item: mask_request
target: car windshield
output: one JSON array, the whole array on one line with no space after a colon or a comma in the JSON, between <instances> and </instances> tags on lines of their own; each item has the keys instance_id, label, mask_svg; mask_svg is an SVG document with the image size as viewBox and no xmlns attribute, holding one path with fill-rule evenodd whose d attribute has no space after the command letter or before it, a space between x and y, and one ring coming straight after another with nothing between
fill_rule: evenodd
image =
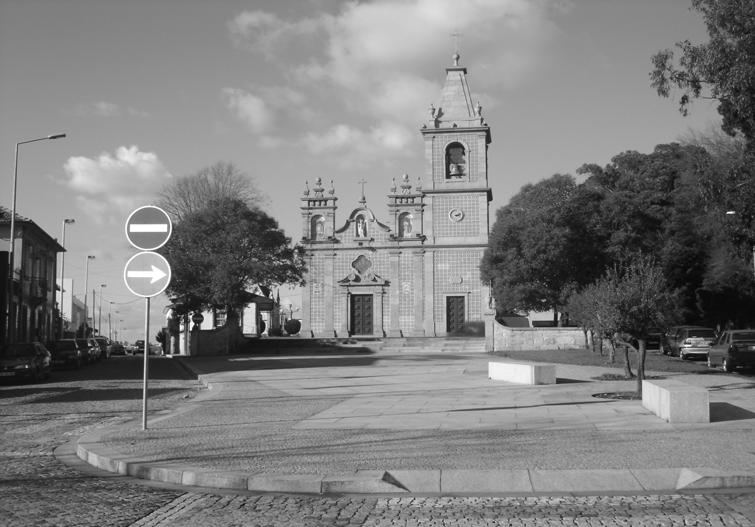
<instances>
[{"instance_id":1,"label":"car windshield","mask_svg":"<svg viewBox=\"0 0 755 527\"><path fill-rule=\"evenodd\" d=\"M34 355L35 351L33 345L28 343L18 343L10 346L8 350L8 356L13 357L22 357Z\"/></svg>"},{"instance_id":2,"label":"car windshield","mask_svg":"<svg viewBox=\"0 0 755 527\"><path fill-rule=\"evenodd\" d=\"M714 330L710 329L691 329L688 333L688 337L697 337L708 338L712 339L715 338L715 334Z\"/></svg>"},{"instance_id":3,"label":"car windshield","mask_svg":"<svg viewBox=\"0 0 755 527\"><path fill-rule=\"evenodd\" d=\"M734 342L751 341L755 341L755 331L750 332L732 333L732 339Z\"/></svg>"}]
</instances>

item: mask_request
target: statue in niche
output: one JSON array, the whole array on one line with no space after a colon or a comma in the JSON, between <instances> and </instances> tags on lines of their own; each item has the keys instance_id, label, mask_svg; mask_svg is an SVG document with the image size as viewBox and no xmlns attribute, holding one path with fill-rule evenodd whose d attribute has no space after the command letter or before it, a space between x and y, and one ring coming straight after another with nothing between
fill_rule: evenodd
<instances>
[{"instance_id":1,"label":"statue in niche","mask_svg":"<svg viewBox=\"0 0 755 527\"><path fill-rule=\"evenodd\" d=\"M446 150L447 173L447 177L452 178L461 178L465 173L466 160L464 147L458 143L452 143Z\"/></svg>"},{"instance_id":2,"label":"statue in niche","mask_svg":"<svg viewBox=\"0 0 755 527\"><path fill-rule=\"evenodd\" d=\"M412 224L412 218L410 214L402 214L400 221L400 233L399 233L401 237L405 237L411 235L413 229Z\"/></svg>"},{"instance_id":3,"label":"statue in niche","mask_svg":"<svg viewBox=\"0 0 755 527\"><path fill-rule=\"evenodd\" d=\"M325 221L322 216L316 216L313 220L313 225L312 240L320 240L324 239L324 225Z\"/></svg>"},{"instance_id":4,"label":"statue in niche","mask_svg":"<svg viewBox=\"0 0 755 527\"><path fill-rule=\"evenodd\" d=\"M356 220L356 236L364 238L367 237L367 225L364 216L359 215Z\"/></svg>"}]
</instances>

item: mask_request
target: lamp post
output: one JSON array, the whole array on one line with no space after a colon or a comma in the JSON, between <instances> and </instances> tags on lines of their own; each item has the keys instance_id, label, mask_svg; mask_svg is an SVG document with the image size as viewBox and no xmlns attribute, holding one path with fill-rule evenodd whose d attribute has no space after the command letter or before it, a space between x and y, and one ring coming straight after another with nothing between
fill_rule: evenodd
<instances>
[{"instance_id":1,"label":"lamp post","mask_svg":"<svg viewBox=\"0 0 755 527\"><path fill-rule=\"evenodd\" d=\"M89 261L96 258L92 255L87 255L85 261L85 277L84 300L85 315L84 326L84 337L87 337L86 332L88 325L88 306L87 306L88 288ZM92 317L92 318L94 322L94 317Z\"/></svg>"},{"instance_id":2,"label":"lamp post","mask_svg":"<svg viewBox=\"0 0 755 527\"><path fill-rule=\"evenodd\" d=\"M101 336L102 332L101 326L102 308L102 301L103 303L102 294L102 289L108 286L105 284L100 284L100 298L98 316L98 335Z\"/></svg>"},{"instance_id":3,"label":"lamp post","mask_svg":"<svg viewBox=\"0 0 755 527\"><path fill-rule=\"evenodd\" d=\"M60 317L60 338L62 339L64 335L64 305L65 307L64 298L65 289L64 284L65 251L61 252L61 278L60 282L61 286ZM65 244L66 225L74 224L76 220L69 218L63 220L62 225L62 246L65 250Z\"/></svg>"},{"instance_id":4,"label":"lamp post","mask_svg":"<svg viewBox=\"0 0 755 527\"><path fill-rule=\"evenodd\" d=\"M24 144L47 140L52 140L66 137L66 133L59 133L25 141L17 142L15 146L14 171L14 176L12 190L12 202L10 223L9 246L9 260L7 297L7 325L8 329L6 337L9 343L15 342L15 327L16 323L15 318L15 311L13 308L13 282L14 268L15 224L18 171L18 158L19 146Z\"/></svg>"}]
</instances>

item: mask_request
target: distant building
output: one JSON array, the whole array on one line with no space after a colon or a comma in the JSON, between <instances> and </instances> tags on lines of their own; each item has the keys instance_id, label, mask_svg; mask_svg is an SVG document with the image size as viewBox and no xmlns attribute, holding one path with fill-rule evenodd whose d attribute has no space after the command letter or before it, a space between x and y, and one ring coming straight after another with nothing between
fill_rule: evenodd
<instances>
[{"instance_id":1,"label":"distant building","mask_svg":"<svg viewBox=\"0 0 755 527\"><path fill-rule=\"evenodd\" d=\"M70 278L64 278L62 284L57 280L58 290L56 293L56 299L59 309L64 331L66 335L70 336L70 333L75 333L85 323L86 319L85 307L83 301L73 295L73 280Z\"/></svg>"},{"instance_id":2,"label":"distant building","mask_svg":"<svg viewBox=\"0 0 755 527\"><path fill-rule=\"evenodd\" d=\"M3 343L7 340L9 333L9 324L15 322L15 341L30 341L37 340L46 342L55 338L56 278L57 253L65 250L57 241L30 219L17 214L15 221L14 269L11 289L8 292L8 265L9 255L7 251L0 253L0 302L2 300L0 328ZM11 213L9 209L0 206L0 243L4 249L8 247L10 240L10 223ZM9 294L11 298L11 317L6 312Z\"/></svg>"},{"instance_id":3,"label":"distant building","mask_svg":"<svg viewBox=\"0 0 755 527\"><path fill-rule=\"evenodd\" d=\"M319 178L311 189L306 185L301 208L304 247L308 272L302 295L302 336L328 337L363 336L442 336L462 333L475 327L482 329L483 312L488 309L489 287L480 280L479 265L488 242L489 227L488 212L492 194L488 184L488 146L491 141L490 128L483 118L481 106L473 102L467 82L467 69L459 66L457 53L453 66L446 69L446 78L438 106L430 106L428 118L420 129L425 147L425 171L420 178L380 176L370 183L382 182L390 190L387 196L387 214L381 218L368 206L363 186L362 199L346 212L346 218L337 218L337 198L333 184L327 190Z\"/></svg>"}]
</instances>

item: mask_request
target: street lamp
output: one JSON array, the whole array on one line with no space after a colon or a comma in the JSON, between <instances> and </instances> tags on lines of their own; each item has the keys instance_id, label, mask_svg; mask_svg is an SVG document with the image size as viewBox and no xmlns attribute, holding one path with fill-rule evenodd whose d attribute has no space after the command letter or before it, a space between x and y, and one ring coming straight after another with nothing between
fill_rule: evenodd
<instances>
[{"instance_id":1,"label":"street lamp","mask_svg":"<svg viewBox=\"0 0 755 527\"><path fill-rule=\"evenodd\" d=\"M98 315L98 335L100 335L101 337L102 331L101 327L102 305L103 300L102 297L102 289L108 286L105 284L100 284L100 299Z\"/></svg>"},{"instance_id":2,"label":"street lamp","mask_svg":"<svg viewBox=\"0 0 755 527\"><path fill-rule=\"evenodd\" d=\"M64 335L63 320L64 322L64 292L65 294L64 279L65 251L61 252L61 278L60 282L61 286L60 317L60 338L62 339ZM75 220L71 218L63 219L62 228L62 246L65 250L65 244L66 225L74 224Z\"/></svg>"},{"instance_id":3,"label":"street lamp","mask_svg":"<svg viewBox=\"0 0 755 527\"><path fill-rule=\"evenodd\" d=\"M18 165L18 154L20 145L45 140L52 140L66 137L66 133L61 133L19 142L15 144L14 176L12 190L12 202L10 223L9 250L8 260L9 259L7 299L7 311L8 329L7 338L9 343L15 342L15 311L13 308L13 296L12 292L13 288L14 263L15 229L16 203L17 193Z\"/></svg>"},{"instance_id":4,"label":"street lamp","mask_svg":"<svg viewBox=\"0 0 755 527\"><path fill-rule=\"evenodd\" d=\"M85 315L84 326L84 337L87 337L86 332L88 325L88 307L87 305L88 287L89 261L96 258L92 255L87 255L85 261L85 277L84 300ZM92 318L94 322L94 315Z\"/></svg>"}]
</instances>

